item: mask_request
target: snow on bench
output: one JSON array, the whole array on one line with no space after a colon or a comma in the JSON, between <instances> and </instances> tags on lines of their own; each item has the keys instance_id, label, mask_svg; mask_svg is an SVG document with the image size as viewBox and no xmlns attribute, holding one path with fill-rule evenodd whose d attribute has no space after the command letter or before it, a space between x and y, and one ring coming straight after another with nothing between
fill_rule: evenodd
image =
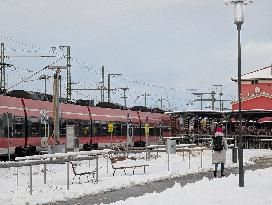
<instances>
[{"instance_id":1,"label":"snow on bench","mask_svg":"<svg viewBox=\"0 0 272 205\"><path fill-rule=\"evenodd\" d=\"M132 157L131 158L121 157L114 157L110 159L112 160L111 161L112 167L114 171L113 172L113 177L115 174L116 170L123 170L125 175L126 175L126 170L128 169L132 169L133 171L133 176L135 173L135 169L138 168L143 167L144 173L145 175L146 173L145 171L147 166L149 166L150 165L145 162L147 161L141 160L136 160L136 158Z\"/></svg>"},{"instance_id":2,"label":"snow on bench","mask_svg":"<svg viewBox=\"0 0 272 205\"><path fill-rule=\"evenodd\" d=\"M80 178L81 180L81 176L86 176L89 183L90 181L94 182L95 180L96 168L92 169L82 166L81 167L79 162L71 161L70 164L72 165L72 169L74 174L74 176L72 180L72 185L73 183L73 182L78 175L79 181L79 183L81 183ZM91 180L90 178L89 180L89 176L92 176Z\"/></svg>"}]
</instances>

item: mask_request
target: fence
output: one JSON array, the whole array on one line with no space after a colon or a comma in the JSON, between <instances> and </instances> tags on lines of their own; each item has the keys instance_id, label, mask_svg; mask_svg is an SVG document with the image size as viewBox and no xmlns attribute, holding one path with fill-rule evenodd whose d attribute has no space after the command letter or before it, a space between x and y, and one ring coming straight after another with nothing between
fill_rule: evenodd
<instances>
[{"instance_id":1,"label":"fence","mask_svg":"<svg viewBox=\"0 0 272 205\"><path fill-rule=\"evenodd\" d=\"M96 160L96 171L95 169L96 177L96 184L98 181L98 156L109 152L109 150L100 150L98 151L94 150L94 151L72 152L71 153L55 154L37 155L25 157L17 157L15 162L6 162L0 163L0 168L8 168L17 167L17 187L18 185L18 168L22 167L29 166L29 174L30 190L30 194L31 196L33 191L32 178L32 167L36 165L44 165L44 184L46 184L46 166L49 164L61 164L66 163L67 169L67 190L69 190L69 185L70 181L69 176L69 163L73 161L94 160Z\"/></svg>"},{"instance_id":2,"label":"fence","mask_svg":"<svg viewBox=\"0 0 272 205\"><path fill-rule=\"evenodd\" d=\"M37 155L25 157L17 157L15 162L6 162L0 163L0 168L6 168L17 167L17 187L18 185L18 168L23 167L29 167L29 180L30 184L29 189L30 195L32 195L33 189L32 170L33 166L38 165L44 165L43 180L45 185L47 180L46 166L49 164L61 164L66 163L66 168L67 190L69 190L70 183L69 172L70 172L69 163L74 161L78 161L89 160L89 168L91 160L96 160L95 167L95 181L97 184L99 175L98 173L99 169L98 162L99 156L106 155L106 168L108 174L109 170L109 159L111 154L116 154L128 156L129 154L138 153L144 153L148 162L151 158L151 153L157 153L157 158L159 153L165 153L167 148L163 145L151 145L146 148L134 149L129 149L125 151L103 150L84 151L76 152L72 152L57 154L53 154ZM188 152L188 164L189 170L191 167L191 157L193 152L200 152L200 167L203 168L203 152L210 149L203 147L197 147L194 145L190 145L177 145L176 152L182 152L183 161L185 161L185 153Z\"/></svg>"}]
</instances>

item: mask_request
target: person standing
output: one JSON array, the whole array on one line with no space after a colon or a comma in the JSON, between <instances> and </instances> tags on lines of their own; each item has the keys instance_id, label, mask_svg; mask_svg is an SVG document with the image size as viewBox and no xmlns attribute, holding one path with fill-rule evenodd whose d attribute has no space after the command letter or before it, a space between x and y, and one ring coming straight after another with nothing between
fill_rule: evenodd
<instances>
[{"instance_id":1,"label":"person standing","mask_svg":"<svg viewBox=\"0 0 272 205\"><path fill-rule=\"evenodd\" d=\"M225 176L224 173L224 166L226 162L226 152L228 147L226 138L224 136L221 127L217 127L215 135L212 140L212 145L213 151L212 158L212 162L215 166L214 175L214 177L217 177L217 169L219 164L221 164L221 176Z\"/></svg>"}]
</instances>

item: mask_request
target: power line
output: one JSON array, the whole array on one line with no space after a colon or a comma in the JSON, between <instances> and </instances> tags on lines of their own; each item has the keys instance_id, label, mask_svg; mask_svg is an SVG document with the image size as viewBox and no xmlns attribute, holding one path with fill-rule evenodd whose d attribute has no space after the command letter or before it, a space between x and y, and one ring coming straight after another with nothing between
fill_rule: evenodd
<instances>
[{"instance_id":1,"label":"power line","mask_svg":"<svg viewBox=\"0 0 272 205\"><path fill-rule=\"evenodd\" d=\"M39 51L34 50L34 51L22 49L6 48L4 49L6 50L10 50L15 52L19 52L32 53L38 53Z\"/></svg>"},{"instance_id":2,"label":"power line","mask_svg":"<svg viewBox=\"0 0 272 205\"><path fill-rule=\"evenodd\" d=\"M29 80L36 75L43 71L47 69L48 65L44 67L40 70L36 72L30 76L26 78L25 78L21 81L11 86L9 89L11 89ZM60 58L49 65L49 66L53 65L62 59L64 59L62 58L64 57Z\"/></svg>"},{"instance_id":3,"label":"power line","mask_svg":"<svg viewBox=\"0 0 272 205\"><path fill-rule=\"evenodd\" d=\"M10 58L27 58L25 57L30 58L53 58L58 57L56 56L50 55L52 56L48 55L31 55L33 56L27 55L7 55L4 57L9 59Z\"/></svg>"},{"instance_id":4,"label":"power line","mask_svg":"<svg viewBox=\"0 0 272 205\"><path fill-rule=\"evenodd\" d=\"M127 78L123 77L122 79L135 85L140 86L138 85L146 86L152 89L164 89L170 91L183 93L185 92L174 88L167 88L164 86L158 86L157 83L150 83L134 80L130 80ZM16 43L22 45L36 49L36 50L32 52L35 53L39 52L38 50L42 51L46 51L45 50L37 46L32 45L32 44L20 41L1 35L0 37L5 39ZM73 59L71 58L73 61L80 65L80 67L90 72L94 72L98 75L102 74L99 71L101 70L94 66L89 66L85 63L86 62L82 63L78 60L74 58ZM31 51L25 50L13 49L19 52L24 52L31 53ZM120 81L117 82L120 83Z\"/></svg>"},{"instance_id":5,"label":"power line","mask_svg":"<svg viewBox=\"0 0 272 205\"><path fill-rule=\"evenodd\" d=\"M35 46L31 44L26 43L18 40L12 39L12 38L1 35L0 36L2 38L18 44L23 45L27 47L30 47L35 48L39 50L44 50L42 48Z\"/></svg>"}]
</instances>

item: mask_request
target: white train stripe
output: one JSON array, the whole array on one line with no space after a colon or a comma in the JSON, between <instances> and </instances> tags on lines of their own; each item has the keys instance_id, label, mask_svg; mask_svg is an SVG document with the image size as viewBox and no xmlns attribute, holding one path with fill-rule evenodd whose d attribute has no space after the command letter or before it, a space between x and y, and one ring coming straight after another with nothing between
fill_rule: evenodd
<instances>
[{"instance_id":1,"label":"white train stripe","mask_svg":"<svg viewBox=\"0 0 272 205\"><path fill-rule=\"evenodd\" d=\"M91 113L91 116L94 117L103 117L110 118L110 117L114 118L118 118L127 119L127 117L125 116L119 116L103 115L95 114ZM0 106L0 109L4 109L15 110L24 111L24 109L23 108L13 107L4 106ZM62 114L73 115L85 116L89 116L89 114L80 113L70 112L61 112ZM48 112L53 113L53 111L43 110L36 109L26 108L26 111L37 112L41 113L41 112L45 111ZM157 121L160 119L156 118L152 118L148 116L148 119ZM138 117L129 117L132 119L138 119ZM145 118L140 118L141 120L145 120Z\"/></svg>"}]
</instances>

